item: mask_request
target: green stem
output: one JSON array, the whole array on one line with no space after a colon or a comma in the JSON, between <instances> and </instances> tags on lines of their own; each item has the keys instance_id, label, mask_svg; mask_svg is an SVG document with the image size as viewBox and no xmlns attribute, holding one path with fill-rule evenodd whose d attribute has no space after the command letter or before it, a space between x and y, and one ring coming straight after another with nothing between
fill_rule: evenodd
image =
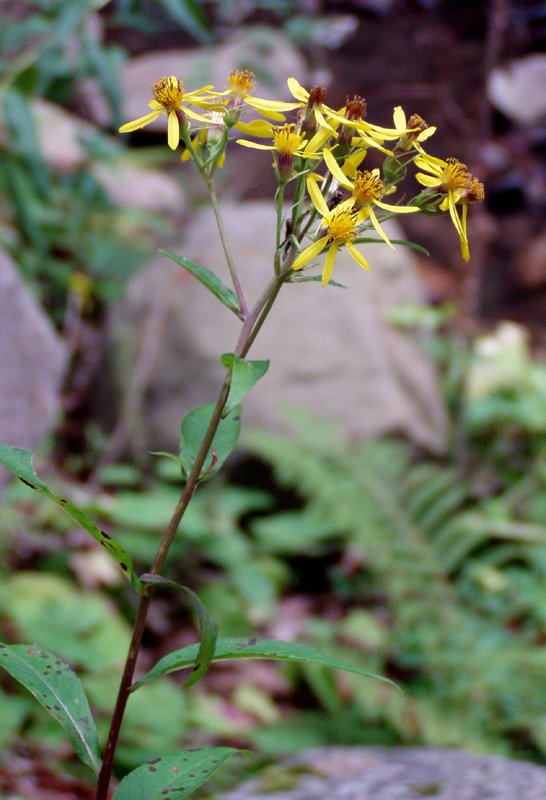
<instances>
[{"instance_id":1,"label":"green stem","mask_svg":"<svg viewBox=\"0 0 546 800\"><path fill-rule=\"evenodd\" d=\"M234 287L239 300L240 309L243 317L247 317L249 313L235 266L231 254L221 215L213 179L210 177L205 176L206 183L209 191L222 244Z\"/></svg>"},{"instance_id":2,"label":"green stem","mask_svg":"<svg viewBox=\"0 0 546 800\"><path fill-rule=\"evenodd\" d=\"M153 594L153 587L149 586L140 599L129 649L121 680L104 755L104 759L98 781L96 800L107 800L116 747L131 687L137 659L145 627L147 615ZM165 531L149 573L159 574L184 514L199 482L203 466L209 451L229 395L231 376L229 373L225 379L210 422L193 467L172 517ZM281 276L272 279L244 323L237 343L236 354L242 357L246 355L265 320L288 273L286 270Z\"/></svg>"}]
</instances>

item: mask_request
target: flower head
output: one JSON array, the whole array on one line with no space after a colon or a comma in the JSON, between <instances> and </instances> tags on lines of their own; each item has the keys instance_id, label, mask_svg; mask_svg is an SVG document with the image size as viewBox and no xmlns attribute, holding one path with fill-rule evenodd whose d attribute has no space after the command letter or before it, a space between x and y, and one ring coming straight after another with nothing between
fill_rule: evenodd
<instances>
[{"instance_id":1,"label":"flower head","mask_svg":"<svg viewBox=\"0 0 546 800\"><path fill-rule=\"evenodd\" d=\"M183 82L174 76L161 77L151 88L154 99L149 102L149 107L153 109L151 113L125 124L119 128L120 133L130 132L143 127L157 119L164 111L168 116L168 143L172 150L177 149L180 139L180 123L187 124L186 115L198 120L207 122L207 120L191 110L187 108L182 109L183 102L203 105L203 94L212 87L206 86L199 90L185 94Z\"/></svg>"},{"instance_id":2,"label":"flower head","mask_svg":"<svg viewBox=\"0 0 546 800\"><path fill-rule=\"evenodd\" d=\"M361 212L351 208L350 202L345 201L330 210L321 192L314 181L310 180L307 185L313 203L322 216L320 230L321 236L299 254L292 265L292 269L299 270L316 257L328 246L328 250L322 271L322 286L328 285L339 247L344 245L353 259L362 267L369 270L370 266L366 260L354 245L353 240L358 234L358 228L362 219Z\"/></svg>"},{"instance_id":3,"label":"flower head","mask_svg":"<svg viewBox=\"0 0 546 800\"><path fill-rule=\"evenodd\" d=\"M356 210L363 210L363 219L369 217L376 231L393 250L394 248L380 224L373 207L374 205L392 213L411 213L419 211L418 206L409 206L393 205L385 203L381 199L385 192L385 187L379 176L379 170L365 171L357 170L353 182L349 179L337 162L331 150L324 149L324 159L329 170L339 183L352 191L353 196L350 201Z\"/></svg>"},{"instance_id":4,"label":"flower head","mask_svg":"<svg viewBox=\"0 0 546 800\"><path fill-rule=\"evenodd\" d=\"M285 180L292 176L293 160L296 155L305 158L317 158L319 154L315 150L315 138L307 141L304 134L295 132L293 124L286 124L281 127L270 126L270 134L274 142L270 145L264 145L249 141L240 139L237 143L250 148L274 151L279 176Z\"/></svg>"},{"instance_id":5,"label":"flower head","mask_svg":"<svg viewBox=\"0 0 546 800\"><path fill-rule=\"evenodd\" d=\"M482 183L467 171L466 165L453 158L448 158L446 161L430 156L422 151L422 155L418 156L414 163L419 167L428 171L428 173L417 173L416 178L423 185L430 188L435 188L446 196L438 207L443 211L448 210L454 225L459 235L462 255L465 260L469 261L469 248L466 228L467 210L468 203L480 202L484 196L484 191ZM462 202L462 214L461 219L455 207L458 202Z\"/></svg>"}]
</instances>

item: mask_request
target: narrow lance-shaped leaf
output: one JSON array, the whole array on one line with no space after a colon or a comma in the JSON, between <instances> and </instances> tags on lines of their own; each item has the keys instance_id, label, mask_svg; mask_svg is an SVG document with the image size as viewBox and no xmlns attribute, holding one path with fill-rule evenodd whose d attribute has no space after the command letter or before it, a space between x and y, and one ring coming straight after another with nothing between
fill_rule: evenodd
<instances>
[{"instance_id":1,"label":"narrow lance-shaped leaf","mask_svg":"<svg viewBox=\"0 0 546 800\"><path fill-rule=\"evenodd\" d=\"M181 800L210 778L219 767L234 753L252 754L248 751L227 747L207 747L200 750L186 750L153 758L130 773L123 779L114 793L112 800Z\"/></svg>"},{"instance_id":2,"label":"narrow lance-shaped leaf","mask_svg":"<svg viewBox=\"0 0 546 800\"><path fill-rule=\"evenodd\" d=\"M207 268L191 260L164 249L159 249L159 253L166 256L174 261L188 271L197 279L228 308L232 311L241 319L243 319L240 309L238 299L234 292L227 287L216 274Z\"/></svg>"},{"instance_id":3,"label":"narrow lance-shaped leaf","mask_svg":"<svg viewBox=\"0 0 546 800\"><path fill-rule=\"evenodd\" d=\"M103 531L87 517L85 513L72 504L52 493L44 483L36 476L32 464L32 451L0 444L0 462L16 475L26 485L54 501L97 541L119 565L124 573L138 591L142 591L142 586L133 569L132 558L122 545L117 542L108 534Z\"/></svg>"},{"instance_id":4,"label":"narrow lance-shaped leaf","mask_svg":"<svg viewBox=\"0 0 546 800\"><path fill-rule=\"evenodd\" d=\"M227 369L231 371L231 384L228 399L224 411L226 415L241 402L243 398L254 385L264 376L268 369L270 364L270 360L250 361L237 357L232 353L226 353L221 356L221 362Z\"/></svg>"},{"instance_id":5,"label":"narrow lance-shaped leaf","mask_svg":"<svg viewBox=\"0 0 546 800\"><path fill-rule=\"evenodd\" d=\"M201 639L199 647L191 673L183 686L188 688L196 683L206 672L215 652L218 630L216 622L206 607L195 593L189 588L156 574L145 574L140 577L141 582L147 585L164 585L172 587L184 594L192 600L196 609Z\"/></svg>"},{"instance_id":6,"label":"narrow lance-shaped leaf","mask_svg":"<svg viewBox=\"0 0 546 800\"><path fill-rule=\"evenodd\" d=\"M98 774L101 762L99 740L86 695L78 678L68 665L46 650L36 645L8 645L0 644L0 666L7 670L16 680L23 684L62 726L67 732L76 754Z\"/></svg>"},{"instance_id":7,"label":"narrow lance-shaped leaf","mask_svg":"<svg viewBox=\"0 0 546 800\"><path fill-rule=\"evenodd\" d=\"M187 478L191 471L214 412L215 404L213 403L190 411L184 418L181 425L180 464ZM240 406L236 406L225 418L221 419L212 442L211 448L205 460L200 479L205 480L215 475L221 467L238 442L241 423L239 415L241 411Z\"/></svg>"},{"instance_id":8,"label":"narrow lance-shaped leaf","mask_svg":"<svg viewBox=\"0 0 546 800\"><path fill-rule=\"evenodd\" d=\"M398 688L393 682L388 679L337 659L305 645L275 640L264 640L256 638L245 639L229 638L222 638L217 641L216 648L212 662L235 659L258 658L313 662L355 673L366 677L373 678L386 682ZM169 673L189 666L195 661L198 645L191 645L172 652L163 657L142 679L133 684L132 690Z\"/></svg>"}]
</instances>

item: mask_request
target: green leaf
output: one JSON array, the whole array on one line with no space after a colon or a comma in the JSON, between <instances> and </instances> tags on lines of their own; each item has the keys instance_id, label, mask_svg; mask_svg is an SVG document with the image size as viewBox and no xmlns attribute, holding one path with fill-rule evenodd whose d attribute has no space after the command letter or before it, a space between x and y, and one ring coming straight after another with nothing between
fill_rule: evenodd
<instances>
[{"instance_id":1,"label":"green leaf","mask_svg":"<svg viewBox=\"0 0 546 800\"><path fill-rule=\"evenodd\" d=\"M200 750L187 750L169 754L152 759L130 773L123 779L114 793L112 800L181 800L210 778L215 771L232 755L239 752L251 755L248 751L227 747L207 747Z\"/></svg>"},{"instance_id":2,"label":"green leaf","mask_svg":"<svg viewBox=\"0 0 546 800\"><path fill-rule=\"evenodd\" d=\"M201 44L211 44L214 40L210 30L210 25L198 1L199 0L158 0L173 20L186 30Z\"/></svg>"},{"instance_id":3,"label":"green leaf","mask_svg":"<svg viewBox=\"0 0 546 800\"><path fill-rule=\"evenodd\" d=\"M322 276L320 275L309 276L303 275L298 275L296 271L293 276L289 280L290 283L307 282L322 282ZM330 278L327 285L333 286L346 289L346 286Z\"/></svg>"},{"instance_id":4,"label":"green leaf","mask_svg":"<svg viewBox=\"0 0 546 800\"><path fill-rule=\"evenodd\" d=\"M36 698L60 723L67 732L76 754L98 774L101 762L98 736L86 696L79 680L67 664L46 650L36 645L8 645L0 644L0 665L29 690Z\"/></svg>"},{"instance_id":5,"label":"green leaf","mask_svg":"<svg viewBox=\"0 0 546 800\"><path fill-rule=\"evenodd\" d=\"M418 244L405 240L394 239L390 239L392 244L397 244L408 247L429 256L430 254L428 250L422 246ZM367 243L384 243L382 239L378 239L373 237L359 237L354 239L354 244Z\"/></svg>"},{"instance_id":6,"label":"green leaf","mask_svg":"<svg viewBox=\"0 0 546 800\"><path fill-rule=\"evenodd\" d=\"M26 485L54 501L59 505L106 550L111 557L116 561L137 591L141 591L142 586L133 569L132 558L122 545L117 542L94 523L79 509L67 501L53 494L47 487L36 475L32 466L32 452L24 449L0 444L0 462L16 475Z\"/></svg>"},{"instance_id":7,"label":"green leaf","mask_svg":"<svg viewBox=\"0 0 546 800\"><path fill-rule=\"evenodd\" d=\"M184 418L181 424L181 434L180 457L182 469L187 477L190 473L202 443L217 404L213 403L190 411ZM241 423L239 415L241 411L240 406L236 406L225 418L220 421L209 452L205 460L200 480L208 479L216 474L238 442Z\"/></svg>"},{"instance_id":8,"label":"green leaf","mask_svg":"<svg viewBox=\"0 0 546 800\"><path fill-rule=\"evenodd\" d=\"M393 682L388 679L339 660L312 648L304 645L276 640L263 640L256 638L244 639L224 638L218 640L212 662L225 660L251 658L260 658L312 662L318 663L384 681L398 688ZM133 683L132 690L169 673L189 666L194 662L198 645L192 645L165 655L141 680Z\"/></svg>"},{"instance_id":9,"label":"green leaf","mask_svg":"<svg viewBox=\"0 0 546 800\"><path fill-rule=\"evenodd\" d=\"M224 411L226 415L241 402L243 398L254 385L264 376L268 369L270 364L270 360L250 361L237 357L232 353L226 353L221 356L221 362L232 374L229 396Z\"/></svg>"},{"instance_id":10,"label":"green leaf","mask_svg":"<svg viewBox=\"0 0 546 800\"><path fill-rule=\"evenodd\" d=\"M188 688L196 683L206 672L214 655L218 633L216 622L206 607L191 589L156 574L144 574L140 579L143 584L164 585L172 587L189 597L193 602L196 608L201 640L193 668L183 688Z\"/></svg>"},{"instance_id":11,"label":"green leaf","mask_svg":"<svg viewBox=\"0 0 546 800\"><path fill-rule=\"evenodd\" d=\"M159 253L168 257L184 268L200 281L205 287L221 300L223 304L237 315L240 319L244 319L240 311L239 302L234 292L224 285L224 284L216 274L207 268L196 263L191 260L173 253L164 249L159 249Z\"/></svg>"}]
</instances>

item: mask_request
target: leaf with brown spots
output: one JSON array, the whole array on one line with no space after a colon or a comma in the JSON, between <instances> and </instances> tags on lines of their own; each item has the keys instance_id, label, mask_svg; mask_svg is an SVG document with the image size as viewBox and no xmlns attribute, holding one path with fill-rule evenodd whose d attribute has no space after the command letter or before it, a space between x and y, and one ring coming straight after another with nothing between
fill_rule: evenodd
<instances>
[{"instance_id":1,"label":"leaf with brown spots","mask_svg":"<svg viewBox=\"0 0 546 800\"><path fill-rule=\"evenodd\" d=\"M86 695L78 678L67 664L48 651L36 645L8 645L0 644L0 665L31 692L41 704L62 726L67 732L76 754L98 775L101 763L99 740Z\"/></svg>"},{"instance_id":2,"label":"leaf with brown spots","mask_svg":"<svg viewBox=\"0 0 546 800\"><path fill-rule=\"evenodd\" d=\"M213 773L233 754L240 753L252 755L249 751L226 747L207 747L202 749L181 751L155 758L137 768L124 778L114 793L112 800L181 800L210 778Z\"/></svg>"},{"instance_id":3,"label":"leaf with brown spots","mask_svg":"<svg viewBox=\"0 0 546 800\"><path fill-rule=\"evenodd\" d=\"M0 461L24 483L31 488L54 501L97 541L103 546L106 551L118 564L128 579L139 593L144 590L133 569L132 558L124 547L103 531L87 517L85 513L72 504L52 493L44 483L36 476L32 464L32 451L0 444Z\"/></svg>"},{"instance_id":4,"label":"leaf with brown spots","mask_svg":"<svg viewBox=\"0 0 546 800\"><path fill-rule=\"evenodd\" d=\"M211 660L213 662L225 660L250 658L271 659L320 663L326 666L352 672L366 677L373 678L386 682L397 688L396 684L388 679L342 661L303 644L274 640L252 638L248 639L223 638L217 640L215 652ZM167 654L140 680L134 683L131 690L135 690L141 686L168 673L190 666L195 661L198 645L191 645Z\"/></svg>"}]
</instances>

